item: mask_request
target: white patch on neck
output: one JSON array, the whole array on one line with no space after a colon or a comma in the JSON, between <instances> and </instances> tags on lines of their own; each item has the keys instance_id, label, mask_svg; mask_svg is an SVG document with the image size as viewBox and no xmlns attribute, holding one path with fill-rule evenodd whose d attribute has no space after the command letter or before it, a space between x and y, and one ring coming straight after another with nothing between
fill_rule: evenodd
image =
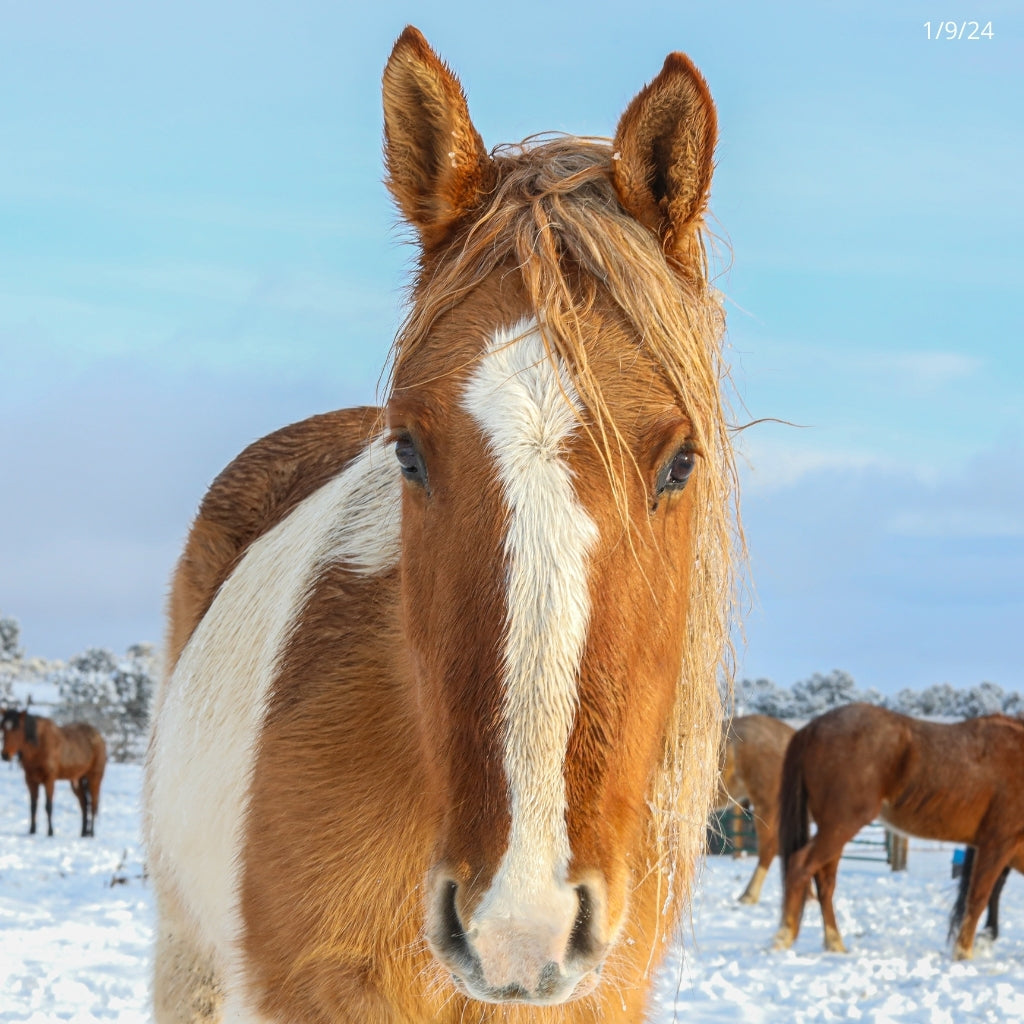
<instances>
[{"instance_id":1,"label":"white patch on neck","mask_svg":"<svg viewBox=\"0 0 1024 1024\"><path fill-rule=\"evenodd\" d=\"M398 562L401 477L389 446L376 438L342 472L299 504L286 518L252 544L220 590L183 651L160 704L147 766L149 850L156 870L174 883L209 949L228 957L241 934L239 889L244 828L257 745L279 660L310 592L325 564L342 560L355 572L374 575ZM222 963L229 985L238 983L236 965Z\"/></svg>"},{"instance_id":2,"label":"white patch on neck","mask_svg":"<svg viewBox=\"0 0 1024 1024\"><path fill-rule=\"evenodd\" d=\"M567 829L564 760L578 702L578 673L589 624L588 555L597 537L597 527L576 498L570 469L562 457L563 444L575 431L580 401L564 367L552 364L535 321L526 321L496 333L466 388L462 403L478 423L495 458L509 517L505 548L508 563L503 705L505 736L504 758L512 808L509 844L489 890L474 915L474 920L512 916L565 902L575 906L575 893L566 885L570 852Z\"/></svg>"}]
</instances>

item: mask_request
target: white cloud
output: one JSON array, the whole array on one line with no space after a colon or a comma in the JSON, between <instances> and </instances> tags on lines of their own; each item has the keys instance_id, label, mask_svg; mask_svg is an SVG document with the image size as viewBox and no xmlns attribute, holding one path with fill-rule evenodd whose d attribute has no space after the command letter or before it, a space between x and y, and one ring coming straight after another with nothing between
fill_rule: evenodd
<instances>
[{"instance_id":1,"label":"white cloud","mask_svg":"<svg viewBox=\"0 0 1024 1024\"><path fill-rule=\"evenodd\" d=\"M861 471L873 468L884 470L893 469L893 463L874 453L865 451L829 449L800 444L741 436L738 442L742 481L744 493L767 494L791 488L808 477L835 471Z\"/></svg>"}]
</instances>

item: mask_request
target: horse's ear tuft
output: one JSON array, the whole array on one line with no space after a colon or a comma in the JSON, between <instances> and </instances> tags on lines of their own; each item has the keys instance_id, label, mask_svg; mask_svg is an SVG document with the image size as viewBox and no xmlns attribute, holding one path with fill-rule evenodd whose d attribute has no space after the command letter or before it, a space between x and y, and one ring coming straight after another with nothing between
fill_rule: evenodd
<instances>
[{"instance_id":1,"label":"horse's ear tuft","mask_svg":"<svg viewBox=\"0 0 1024 1024\"><path fill-rule=\"evenodd\" d=\"M717 117L706 82L688 57L681 53L670 53L660 74L635 97L621 117L614 141L613 179L623 207L659 237L667 253L682 257L690 254L708 202L717 134Z\"/></svg>"},{"instance_id":2,"label":"horse's ear tuft","mask_svg":"<svg viewBox=\"0 0 1024 1024\"><path fill-rule=\"evenodd\" d=\"M24 729L25 739L27 743L34 745L38 744L37 717L26 711L24 715Z\"/></svg>"},{"instance_id":3,"label":"horse's ear tuft","mask_svg":"<svg viewBox=\"0 0 1024 1024\"><path fill-rule=\"evenodd\" d=\"M483 143L470 118L466 99L458 79L436 55L416 27L408 26L396 42L383 74L383 95L387 185L406 220L418 229L425 250L442 243L463 217L477 206L481 195L492 187L493 169Z\"/></svg>"}]
</instances>

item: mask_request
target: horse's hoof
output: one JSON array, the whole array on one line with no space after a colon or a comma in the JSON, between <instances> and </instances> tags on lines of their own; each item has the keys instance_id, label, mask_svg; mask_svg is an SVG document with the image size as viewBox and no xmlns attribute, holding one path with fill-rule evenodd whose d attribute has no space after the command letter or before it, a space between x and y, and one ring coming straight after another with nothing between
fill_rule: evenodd
<instances>
[{"instance_id":1,"label":"horse's hoof","mask_svg":"<svg viewBox=\"0 0 1024 1024\"><path fill-rule=\"evenodd\" d=\"M953 959L959 961L970 960L973 956L973 949L963 947L958 944L953 951Z\"/></svg>"},{"instance_id":2,"label":"horse's hoof","mask_svg":"<svg viewBox=\"0 0 1024 1024\"><path fill-rule=\"evenodd\" d=\"M771 946L769 947L771 951L783 951L792 947L795 937L787 929L782 929L774 936Z\"/></svg>"},{"instance_id":3,"label":"horse's hoof","mask_svg":"<svg viewBox=\"0 0 1024 1024\"><path fill-rule=\"evenodd\" d=\"M739 897L738 902L747 905L754 905L758 903L758 897L745 892Z\"/></svg>"}]
</instances>

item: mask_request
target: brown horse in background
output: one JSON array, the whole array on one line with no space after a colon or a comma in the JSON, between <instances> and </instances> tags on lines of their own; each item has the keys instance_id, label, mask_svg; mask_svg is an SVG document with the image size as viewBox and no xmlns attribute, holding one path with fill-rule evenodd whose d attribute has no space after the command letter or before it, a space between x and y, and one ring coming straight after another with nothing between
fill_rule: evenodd
<instances>
[{"instance_id":1,"label":"brown horse in background","mask_svg":"<svg viewBox=\"0 0 1024 1024\"><path fill-rule=\"evenodd\" d=\"M999 714L952 724L931 723L865 704L853 704L825 713L794 734L786 753L780 797L780 843L783 860L784 890L782 917L774 948L790 948L798 934L808 882L815 877L824 922L826 950L844 951L832 904L842 847L865 825L878 817L896 831L932 839L968 844L977 848L965 907L953 951L956 959L970 959L978 921L1003 870L1008 866L1024 871L1024 722ZM809 837L808 811L818 825L816 835Z\"/></svg>"},{"instance_id":2,"label":"brown horse in background","mask_svg":"<svg viewBox=\"0 0 1024 1024\"><path fill-rule=\"evenodd\" d=\"M57 780L66 779L77 797L82 811L82 837L94 836L95 817L99 809L100 788L107 760L105 740L95 728L85 723L73 723L60 727L50 719L11 709L2 712L3 747L2 757L5 762L16 756L21 760L30 797L30 834L35 834L39 787L43 785L49 836L53 836L52 812L54 787Z\"/></svg>"},{"instance_id":3,"label":"brown horse in background","mask_svg":"<svg viewBox=\"0 0 1024 1024\"><path fill-rule=\"evenodd\" d=\"M778 849L778 802L784 755L795 728L770 716L755 714L733 719L723 741L722 765L717 803L719 810L733 803L749 803L753 808L758 847L758 863L746 888L739 898L740 903L753 904L758 902L765 877Z\"/></svg>"}]
</instances>

